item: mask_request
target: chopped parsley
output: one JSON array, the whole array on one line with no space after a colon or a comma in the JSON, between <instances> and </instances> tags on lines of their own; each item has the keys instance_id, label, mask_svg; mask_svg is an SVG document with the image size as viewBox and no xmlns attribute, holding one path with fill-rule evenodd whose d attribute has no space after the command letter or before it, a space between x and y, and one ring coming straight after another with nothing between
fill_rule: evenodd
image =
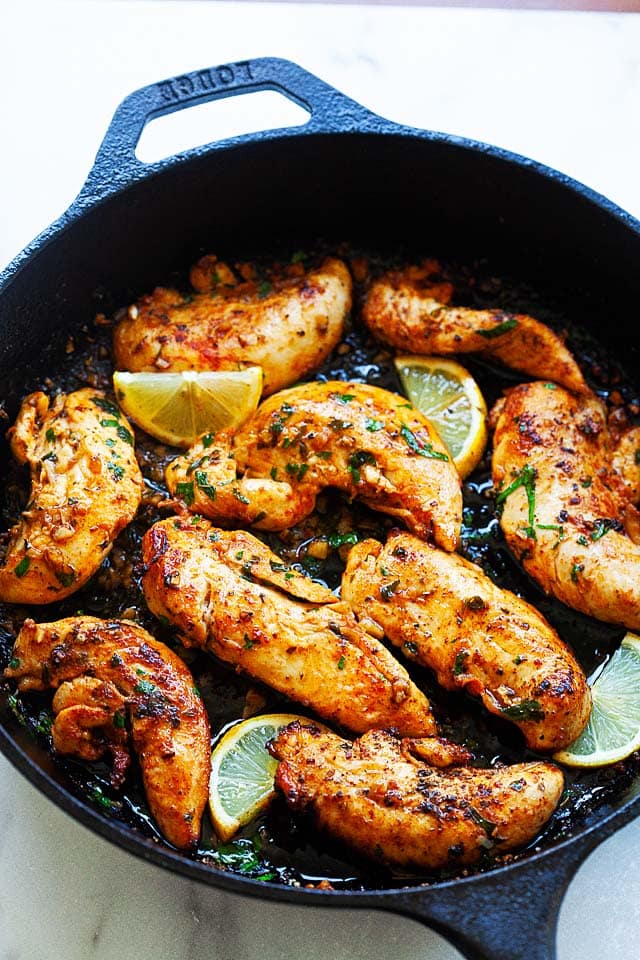
<instances>
[{"instance_id":1,"label":"chopped parsley","mask_svg":"<svg viewBox=\"0 0 640 960\"><path fill-rule=\"evenodd\" d=\"M120 711L116 711L113 716L113 724L114 728L119 729L124 729L126 725L126 721L124 713Z\"/></svg>"},{"instance_id":2,"label":"chopped parsley","mask_svg":"<svg viewBox=\"0 0 640 960\"><path fill-rule=\"evenodd\" d=\"M514 492L521 487L524 487L526 494L528 506L528 525L525 529L526 536L532 539L536 539L536 535L534 527L535 521L535 487L536 471L529 463L524 466L509 486L498 494L496 498L496 505L500 506Z\"/></svg>"},{"instance_id":3,"label":"chopped parsley","mask_svg":"<svg viewBox=\"0 0 640 960\"><path fill-rule=\"evenodd\" d=\"M247 633L245 633L244 636L244 649L248 650L252 649L254 645L254 641L252 640L251 639Z\"/></svg>"},{"instance_id":4,"label":"chopped parsley","mask_svg":"<svg viewBox=\"0 0 640 960\"><path fill-rule=\"evenodd\" d=\"M118 427L119 425L118 420L112 419L100 419L100 425L105 428Z\"/></svg>"},{"instance_id":5,"label":"chopped parsley","mask_svg":"<svg viewBox=\"0 0 640 960\"><path fill-rule=\"evenodd\" d=\"M75 579L75 573L71 572L56 572L56 579L61 583L63 587L68 588L74 583Z\"/></svg>"},{"instance_id":6,"label":"chopped parsley","mask_svg":"<svg viewBox=\"0 0 640 960\"><path fill-rule=\"evenodd\" d=\"M424 444L420 442L410 428L403 424L401 428L400 433L410 449L415 453L423 457L445 461L449 460L448 455L434 450L431 443Z\"/></svg>"},{"instance_id":7,"label":"chopped parsley","mask_svg":"<svg viewBox=\"0 0 640 960\"><path fill-rule=\"evenodd\" d=\"M342 394L338 393L332 393L331 396L332 398L341 403L346 405L355 399L355 395L346 393Z\"/></svg>"},{"instance_id":8,"label":"chopped parsley","mask_svg":"<svg viewBox=\"0 0 640 960\"><path fill-rule=\"evenodd\" d=\"M275 481L277 478L277 469L275 466L271 468L270 473L271 479Z\"/></svg>"},{"instance_id":9,"label":"chopped parsley","mask_svg":"<svg viewBox=\"0 0 640 960\"><path fill-rule=\"evenodd\" d=\"M135 692L140 693L147 695L150 695L157 691L157 686L149 681L145 680L141 680L136 683L134 690Z\"/></svg>"},{"instance_id":10,"label":"chopped parsley","mask_svg":"<svg viewBox=\"0 0 640 960\"><path fill-rule=\"evenodd\" d=\"M176 486L176 493L178 497L182 498L187 506L193 505L195 493L193 480L187 482L179 482Z\"/></svg>"},{"instance_id":11,"label":"chopped parsley","mask_svg":"<svg viewBox=\"0 0 640 960\"><path fill-rule=\"evenodd\" d=\"M29 569L31 560L28 556L24 556L19 562L14 569L14 573L18 578L22 578L26 574Z\"/></svg>"},{"instance_id":12,"label":"chopped parsley","mask_svg":"<svg viewBox=\"0 0 640 960\"><path fill-rule=\"evenodd\" d=\"M572 582L577 583L578 581L578 575L584 571L584 565L576 563L572 567L570 575Z\"/></svg>"},{"instance_id":13,"label":"chopped parsley","mask_svg":"<svg viewBox=\"0 0 640 960\"><path fill-rule=\"evenodd\" d=\"M258 285L257 290L257 294L259 299L263 299L271 293L273 289L273 284L266 280L262 280Z\"/></svg>"},{"instance_id":14,"label":"chopped parsley","mask_svg":"<svg viewBox=\"0 0 640 960\"><path fill-rule=\"evenodd\" d=\"M400 580L398 579L388 584L385 584L380 587L380 594L383 600L386 601L390 600L392 596L397 590L400 584Z\"/></svg>"},{"instance_id":15,"label":"chopped parsley","mask_svg":"<svg viewBox=\"0 0 640 960\"><path fill-rule=\"evenodd\" d=\"M357 451L349 456L348 468L351 473L354 483L359 483L361 478L360 467L366 464L376 466L376 460L374 455L368 451Z\"/></svg>"},{"instance_id":16,"label":"chopped parsley","mask_svg":"<svg viewBox=\"0 0 640 960\"><path fill-rule=\"evenodd\" d=\"M336 533L330 534L327 538L327 542L331 549L337 549L346 544L355 545L358 541L358 534L354 531L349 531L351 532L340 534L342 533Z\"/></svg>"},{"instance_id":17,"label":"chopped parsley","mask_svg":"<svg viewBox=\"0 0 640 960\"><path fill-rule=\"evenodd\" d=\"M299 483L302 479L310 467L307 463L298 464L290 462L286 464L286 472L290 475L296 478Z\"/></svg>"},{"instance_id":18,"label":"chopped parsley","mask_svg":"<svg viewBox=\"0 0 640 960\"><path fill-rule=\"evenodd\" d=\"M465 668L466 661L469 655L468 650L460 650L456 656L453 669L453 675L458 676L465 672L466 666Z\"/></svg>"},{"instance_id":19,"label":"chopped parsley","mask_svg":"<svg viewBox=\"0 0 640 960\"><path fill-rule=\"evenodd\" d=\"M10 660L8 665L9 669L14 670L18 669L20 666L20 659L16 657L12 657Z\"/></svg>"},{"instance_id":20,"label":"chopped parsley","mask_svg":"<svg viewBox=\"0 0 640 960\"><path fill-rule=\"evenodd\" d=\"M340 431L348 429L354 425L350 422L337 419L333 419L329 421L328 425L332 430L336 431Z\"/></svg>"},{"instance_id":21,"label":"chopped parsley","mask_svg":"<svg viewBox=\"0 0 640 960\"><path fill-rule=\"evenodd\" d=\"M558 386L554 383L550 382L546 382L543 387L549 390L556 390Z\"/></svg>"},{"instance_id":22,"label":"chopped parsley","mask_svg":"<svg viewBox=\"0 0 640 960\"><path fill-rule=\"evenodd\" d=\"M215 436L216 435L212 433L208 433L203 436L201 441L204 448L207 448L213 444Z\"/></svg>"},{"instance_id":23,"label":"chopped parsley","mask_svg":"<svg viewBox=\"0 0 640 960\"><path fill-rule=\"evenodd\" d=\"M242 495L238 488L232 488L232 495L240 502L246 505L250 503L249 499Z\"/></svg>"},{"instance_id":24,"label":"chopped parsley","mask_svg":"<svg viewBox=\"0 0 640 960\"><path fill-rule=\"evenodd\" d=\"M343 654L338 661L337 666L338 670L343 670L346 662L346 658Z\"/></svg>"},{"instance_id":25,"label":"chopped parsley","mask_svg":"<svg viewBox=\"0 0 640 960\"><path fill-rule=\"evenodd\" d=\"M212 502L216 496L216 488L212 485L208 483L208 478L206 472L202 470L195 470L194 476L198 489L202 491Z\"/></svg>"},{"instance_id":26,"label":"chopped parsley","mask_svg":"<svg viewBox=\"0 0 640 960\"><path fill-rule=\"evenodd\" d=\"M385 428L383 422L370 417L367 417L365 421L365 427L367 431L372 432L377 432Z\"/></svg>"},{"instance_id":27,"label":"chopped parsley","mask_svg":"<svg viewBox=\"0 0 640 960\"><path fill-rule=\"evenodd\" d=\"M134 445L134 438L131 432L126 428L123 425L119 425L116 431L119 438L125 442L132 446Z\"/></svg>"},{"instance_id":28,"label":"chopped parsley","mask_svg":"<svg viewBox=\"0 0 640 960\"><path fill-rule=\"evenodd\" d=\"M539 701L531 699L529 699L501 709L502 715L512 720L519 721L540 721L544 719L545 714Z\"/></svg>"},{"instance_id":29,"label":"chopped parsley","mask_svg":"<svg viewBox=\"0 0 640 960\"><path fill-rule=\"evenodd\" d=\"M48 428L45 434L46 440L51 443L55 442L56 437L53 428L49 427L51 428Z\"/></svg>"},{"instance_id":30,"label":"chopped parsley","mask_svg":"<svg viewBox=\"0 0 640 960\"><path fill-rule=\"evenodd\" d=\"M97 406L105 412L110 414L118 418L120 417L120 410L110 401L101 397L95 396L91 398L94 403Z\"/></svg>"},{"instance_id":31,"label":"chopped parsley","mask_svg":"<svg viewBox=\"0 0 640 960\"><path fill-rule=\"evenodd\" d=\"M115 481L119 481L124 475L124 468L112 462L113 461L107 461L107 467L110 471Z\"/></svg>"},{"instance_id":32,"label":"chopped parsley","mask_svg":"<svg viewBox=\"0 0 640 960\"><path fill-rule=\"evenodd\" d=\"M516 328L519 324L517 319L513 318L509 318L491 328L485 329L479 329L474 331L486 339L493 339L503 335L508 332Z\"/></svg>"}]
</instances>

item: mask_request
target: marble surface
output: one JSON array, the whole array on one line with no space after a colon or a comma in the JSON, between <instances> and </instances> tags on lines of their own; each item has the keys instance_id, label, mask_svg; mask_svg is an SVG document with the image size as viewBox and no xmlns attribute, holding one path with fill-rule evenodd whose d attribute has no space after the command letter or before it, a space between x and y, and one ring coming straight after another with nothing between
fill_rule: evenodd
<instances>
[{"instance_id":1,"label":"marble surface","mask_svg":"<svg viewBox=\"0 0 640 960\"><path fill-rule=\"evenodd\" d=\"M467 135L503 145L556 166L601 191L640 217L640 17L629 15L465 10L393 6L340 6L122 0L99 2L8 3L4 0L0 36L0 213L0 266L69 204L82 184L117 101L139 85L212 64L270 54L294 59L378 113L403 122ZM302 908L258 902L202 887L137 860L87 831L48 802L0 757L0 960L117 960L281 960L320 960L328 955L338 960L453 960L461 955L438 935L409 920L375 913ZM571 885L560 913L558 960L636 960L640 918L640 820L605 842L585 863ZM291 122L291 107L274 97L229 111L224 104L150 134L144 150L172 152L193 137L204 142L238 130Z\"/></svg>"}]
</instances>

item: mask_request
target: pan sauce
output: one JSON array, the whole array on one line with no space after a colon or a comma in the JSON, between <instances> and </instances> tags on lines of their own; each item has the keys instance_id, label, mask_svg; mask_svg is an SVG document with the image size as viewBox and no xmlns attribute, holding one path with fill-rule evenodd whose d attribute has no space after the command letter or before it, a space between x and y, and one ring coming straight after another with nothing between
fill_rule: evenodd
<instances>
[{"instance_id":1,"label":"pan sauce","mask_svg":"<svg viewBox=\"0 0 640 960\"><path fill-rule=\"evenodd\" d=\"M109 557L87 586L63 602L37 610L0 605L0 669L7 665L15 637L26 615L49 621L81 612L105 618L129 616L186 657L209 712L213 736L242 715L247 689L255 686L206 654L184 650L173 635L148 612L141 590L140 539L151 524L167 514L158 506L166 496L162 470L176 452L137 430L136 450L145 479L145 496L137 519L119 536ZM232 870L251 877L297 885L329 881L334 888L369 889L436 881L444 876L397 877L385 868L362 861L291 814L278 799L269 811L228 844L219 847L205 812L201 843L194 857L218 869ZM596 622L545 596L527 579L505 547L491 499L490 450L464 486L463 555L479 564L496 583L520 594L536 606L574 650L588 675L609 656L625 631ZM354 534L384 539L394 521L357 503L348 504L340 494L330 491L319 498L317 511L297 527L279 534L260 534L282 558L334 588L339 585L344 555ZM414 679L430 699L442 735L470 747L479 766L532 759L515 727L485 712L469 696L441 691L427 670L406 663ZM67 758L51 759L52 770L71 793L165 845L149 814L138 772L134 769L121 793L111 790L108 767L104 763L87 764ZM566 771L567 786L558 810L532 845L536 849L571 833L573 826L623 793L640 770L640 760L635 757L603 770ZM568 327L560 311L531 290L490 276L485 265L449 268L459 302L479 308L491 306L529 313L559 330ZM83 335L68 343L66 359L45 382L27 383L23 390L71 391L85 385L111 389L111 326L88 324ZM370 338L357 319L358 287L353 327L315 376L319 379L356 379L401 392L389 352ZM571 329L568 343L594 389L612 405L634 417L640 410L633 387L623 378L614 360L579 329ZM35 741L50 753L50 695L18 697L0 692L0 706L4 699L10 727L26 752L33 752ZM476 378L489 406L506 386L521 381L521 376L465 357L461 359ZM2 505L2 529L6 531L25 501L24 478L10 462L6 465L9 476ZM262 687L266 710L300 713L299 706ZM331 548L327 560L316 559L307 550L318 536L328 537ZM491 849L479 870L523 856L523 852L501 856ZM371 256L372 269L389 265Z\"/></svg>"}]
</instances>

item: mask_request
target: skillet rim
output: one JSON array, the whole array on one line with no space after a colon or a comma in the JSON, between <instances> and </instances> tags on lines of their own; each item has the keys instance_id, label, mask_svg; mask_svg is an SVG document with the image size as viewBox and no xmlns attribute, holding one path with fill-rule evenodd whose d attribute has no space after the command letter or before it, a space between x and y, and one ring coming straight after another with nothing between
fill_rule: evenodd
<instances>
[{"instance_id":1,"label":"skillet rim","mask_svg":"<svg viewBox=\"0 0 640 960\"><path fill-rule=\"evenodd\" d=\"M640 812L640 793L622 801L620 806L597 821L540 851L528 853L521 860L466 877L460 877L423 886L406 886L364 891L342 890L312 890L252 879L210 867L137 834L131 827L105 816L71 794L36 764L0 723L0 748L17 770L58 807L97 834L142 859L195 880L233 892L301 904L321 900L325 906L376 906L382 909L399 909L381 901L439 890L465 888L539 864L570 849L583 851L578 860ZM281 142L305 136L350 138L354 136L393 137L444 144L467 153L485 155L501 163L522 168L568 191L613 219L640 240L640 220L598 192L550 166L503 148L460 136L401 125L380 117L340 94L346 108L333 124L326 115L317 123L313 117L305 126L242 135L188 150L153 164L130 163L125 178L115 185L108 180L110 155L99 156L76 200L51 225L43 229L0 273L0 299L15 277L37 261L38 254L89 212L135 188L139 182L160 176L179 165L217 152L270 142ZM298 100L287 87L270 80L233 93L249 92L254 89L272 89ZM287 61L266 58L250 62L256 64L294 66ZM155 84L131 94L120 107L155 89ZM102 146L117 129L117 113ZM158 109L145 112L145 120L166 111Z\"/></svg>"}]
</instances>

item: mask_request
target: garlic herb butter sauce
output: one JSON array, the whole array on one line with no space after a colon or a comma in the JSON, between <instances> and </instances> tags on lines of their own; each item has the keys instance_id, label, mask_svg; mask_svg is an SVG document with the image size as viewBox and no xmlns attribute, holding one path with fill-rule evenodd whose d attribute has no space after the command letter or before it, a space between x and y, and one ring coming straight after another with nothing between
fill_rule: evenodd
<instances>
[{"instance_id":1,"label":"garlic herb butter sauce","mask_svg":"<svg viewBox=\"0 0 640 960\"><path fill-rule=\"evenodd\" d=\"M150 615L141 592L140 540L149 525L168 514L157 506L167 495L163 477L164 466L178 453L136 430L136 450L145 479L144 501L135 521L121 534L99 571L84 588L60 603L34 608L0 605L0 669L9 663L13 642L26 616L48 621L81 613L105 618L130 617L186 658L210 715L212 735L218 736L230 722L241 717L248 688L259 688L267 712L300 712L300 706L241 677L206 653L182 649L171 629ZM264 880L302 886L328 880L335 889L374 889L401 884L427 883L461 874L453 869L433 876L394 875L386 868L364 861L289 813L282 801L276 800L269 812L225 845L218 844L205 811L201 843L194 858L221 869ZM479 564L494 581L531 601L572 647L588 675L610 655L625 631L595 621L545 596L531 583L507 550L500 531L492 492L489 451L464 485L463 555ZM257 533L292 567L337 589L350 545L369 536L383 540L395 521L329 490L319 497L316 512L295 528L276 534ZM490 715L465 694L450 694L438 688L429 672L396 653L432 703L441 734L472 749L480 766L532 759L514 725ZM111 790L108 765L50 756L47 768L70 792L105 814L166 845L151 819L135 764L122 791ZM597 820L607 811L609 802L620 798L640 773L640 760L635 755L620 764L598 770L565 770L567 785L561 804L532 846L539 849L571 833L574 825ZM88 319L82 332L67 342L66 351L44 380L19 381L13 395L18 401L31 390L70 391L85 385L111 390L111 326ZM529 313L558 330L568 326L559 308L528 288L496 279L482 263L448 268L458 302L479 308L488 306ZM356 282L354 316L342 342L315 375L317 379L360 380L401 393L389 350L372 340L358 321L358 302L362 292ZM593 387L622 416L637 417L640 407L634 387L622 375L616 361L584 332L573 327L568 343ZM25 752L51 751L51 694L18 696L8 687L0 689L0 715ZM1 454L4 485L1 529L6 532L26 502L26 477L11 463L6 443ZM506 387L521 381L524 377L466 356L461 359L476 378L489 407ZM523 852L501 856L497 847L489 848L479 871L518 858ZM373 273L390 264L373 256L368 259ZM315 258L299 250L293 255L308 265ZM348 249L338 253L349 259Z\"/></svg>"}]
</instances>

